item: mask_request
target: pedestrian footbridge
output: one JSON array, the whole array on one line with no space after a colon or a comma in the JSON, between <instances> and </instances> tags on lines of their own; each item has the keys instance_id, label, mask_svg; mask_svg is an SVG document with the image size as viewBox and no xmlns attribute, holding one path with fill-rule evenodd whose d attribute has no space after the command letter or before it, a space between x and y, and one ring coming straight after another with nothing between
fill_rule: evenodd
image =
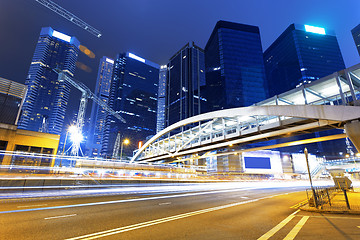
<instances>
[{"instance_id":1,"label":"pedestrian footbridge","mask_svg":"<svg viewBox=\"0 0 360 240\"><path fill-rule=\"evenodd\" d=\"M185 119L174 124L159 132L148 141L136 153L130 161L143 163L164 160L175 161L179 157L207 152L218 149L223 149L235 145L244 145L255 142L265 141L277 138L336 128L346 130L346 134L340 134L288 143L275 145L271 148L314 142L338 139L349 137L360 152L360 64L349 68L301 86L248 107L235 108L210 112Z\"/></svg>"}]
</instances>

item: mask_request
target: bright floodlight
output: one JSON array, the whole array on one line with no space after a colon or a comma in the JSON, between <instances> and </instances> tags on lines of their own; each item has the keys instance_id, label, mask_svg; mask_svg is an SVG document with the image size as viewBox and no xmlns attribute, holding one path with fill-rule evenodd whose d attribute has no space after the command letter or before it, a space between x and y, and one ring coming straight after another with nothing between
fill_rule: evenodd
<instances>
[{"instance_id":1,"label":"bright floodlight","mask_svg":"<svg viewBox=\"0 0 360 240\"><path fill-rule=\"evenodd\" d=\"M122 142L126 145L130 143L129 139L126 139Z\"/></svg>"},{"instance_id":2,"label":"bright floodlight","mask_svg":"<svg viewBox=\"0 0 360 240\"><path fill-rule=\"evenodd\" d=\"M318 34L325 35L326 33L324 28L307 25L303 25L305 26L305 30L308 32L316 33Z\"/></svg>"},{"instance_id":3,"label":"bright floodlight","mask_svg":"<svg viewBox=\"0 0 360 240\"><path fill-rule=\"evenodd\" d=\"M83 136L81 132L74 126L72 126L71 129L69 127L69 131L71 135L70 136L71 141L76 144L78 144L82 142L83 140Z\"/></svg>"}]
</instances>

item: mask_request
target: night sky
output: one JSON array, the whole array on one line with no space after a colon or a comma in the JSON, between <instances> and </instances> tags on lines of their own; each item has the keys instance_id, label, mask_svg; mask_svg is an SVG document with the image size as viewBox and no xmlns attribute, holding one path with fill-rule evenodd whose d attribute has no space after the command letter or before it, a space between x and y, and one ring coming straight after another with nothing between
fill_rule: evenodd
<instances>
[{"instance_id":1,"label":"night sky","mask_svg":"<svg viewBox=\"0 0 360 240\"><path fill-rule=\"evenodd\" d=\"M76 36L82 44L95 53L96 58L90 58L81 52L78 61L89 67L88 72L77 69L76 78L94 89L99 61L102 56L115 57L117 53L128 51L159 64L167 64L168 59L189 41L193 41L203 49L217 21L224 20L259 26L264 51L291 23L308 24L334 30L338 38L339 44L347 67L357 64L360 60L350 30L360 23L360 14L356 14L360 7L360 0L341 1L337 0L255 0L249 1L227 0L135 0L54 0L54 1L86 22L101 31L103 36L98 38L56 14L33 0L0 0L0 76L17 82L24 83L39 34L41 27L49 26L68 35ZM69 114L78 108L80 93L72 88Z\"/></svg>"}]
</instances>

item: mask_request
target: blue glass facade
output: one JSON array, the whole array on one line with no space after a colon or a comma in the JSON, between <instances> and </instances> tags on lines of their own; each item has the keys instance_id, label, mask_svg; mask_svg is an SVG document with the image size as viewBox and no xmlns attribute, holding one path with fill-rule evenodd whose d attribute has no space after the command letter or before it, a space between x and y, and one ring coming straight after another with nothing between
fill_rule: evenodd
<instances>
[{"instance_id":1,"label":"blue glass facade","mask_svg":"<svg viewBox=\"0 0 360 240\"><path fill-rule=\"evenodd\" d=\"M88 146L90 149L90 155L95 157L100 155L101 148L102 144L103 131L104 131L107 113L104 109L94 102L93 101L92 105L90 121L89 141ZM96 85L94 94L100 99L106 103L109 101L110 89L114 63L114 60L104 56L100 60Z\"/></svg>"},{"instance_id":2,"label":"blue glass facade","mask_svg":"<svg viewBox=\"0 0 360 240\"><path fill-rule=\"evenodd\" d=\"M42 28L35 50L26 81L27 91L26 97L22 109L22 113L18 124L18 128L33 131L37 131L57 134L61 133L70 92L70 84L64 81L58 81L58 75L52 70L56 68L64 71L69 77L73 77L75 70L75 63L77 59L80 45L77 39L58 32L49 27Z\"/></svg>"},{"instance_id":3,"label":"blue glass facade","mask_svg":"<svg viewBox=\"0 0 360 240\"><path fill-rule=\"evenodd\" d=\"M101 151L102 155L110 157L112 155L117 134L120 133L122 140L126 138L130 140L130 144L124 147L123 153L127 155L132 155L133 150L137 149L139 141L145 142L146 138L156 133L156 119L157 99L159 76L159 66L156 64L142 58L136 56L130 53L119 54L115 60L113 71L113 75L110 90L109 106L120 114L126 120L126 124L121 122L109 114L107 118L103 138L102 149Z\"/></svg>"},{"instance_id":4,"label":"blue glass facade","mask_svg":"<svg viewBox=\"0 0 360 240\"><path fill-rule=\"evenodd\" d=\"M303 84L331 74L345 68L345 66L336 37L335 35L328 31L324 34L306 31L305 26L292 24L286 29L264 53L264 59L269 91L269 97L285 92Z\"/></svg>"},{"instance_id":5,"label":"blue glass facade","mask_svg":"<svg viewBox=\"0 0 360 240\"><path fill-rule=\"evenodd\" d=\"M265 73L259 27L224 21L218 21L209 39L205 48L206 80L206 96L208 103L208 111L212 111L230 108L248 106L265 99L266 98L265 83Z\"/></svg>"},{"instance_id":6,"label":"blue glass facade","mask_svg":"<svg viewBox=\"0 0 360 240\"><path fill-rule=\"evenodd\" d=\"M197 115L203 112L202 108L205 103L205 99L201 90L205 83L205 63L204 50L194 44L195 43L190 44L188 43L171 58L168 65L168 69L166 89L165 112L165 125L166 127L186 118Z\"/></svg>"},{"instance_id":7,"label":"blue glass facade","mask_svg":"<svg viewBox=\"0 0 360 240\"><path fill-rule=\"evenodd\" d=\"M307 29L308 25L291 24L274 42L264 53L264 59L268 83L269 97L280 94L284 92L300 86L305 83L324 77L345 68L345 66L335 34L331 31L316 27L310 27L316 30L314 31ZM312 153L330 158L335 156L346 148L344 140L337 140L321 143L309 144L305 146L296 146L282 149L280 151L298 152L302 152L305 147ZM324 136L333 134L342 133L341 129L322 132L289 138L285 141L290 141ZM284 141L280 139L279 143Z\"/></svg>"},{"instance_id":8,"label":"blue glass facade","mask_svg":"<svg viewBox=\"0 0 360 240\"><path fill-rule=\"evenodd\" d=\"M358 25L354 28L351 31L354 41L356 45L357 50L360 56L360 24Z\"/></svg>"}]
</instances>

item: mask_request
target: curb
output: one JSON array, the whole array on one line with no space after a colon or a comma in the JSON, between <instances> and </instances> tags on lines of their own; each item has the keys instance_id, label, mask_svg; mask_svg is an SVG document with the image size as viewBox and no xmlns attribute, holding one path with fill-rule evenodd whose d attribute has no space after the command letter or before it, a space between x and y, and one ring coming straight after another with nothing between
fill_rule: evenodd
<instances>
[{"instance_id":1,"label":"curb","mask_svg":"<svg viewBox=\"0 0 360 240\"><path fill-rule=\"evenodd\" d=\"M356 215L360 215L360 211L348 210L324 210L313 208L315 209L300 207L299 209L303 211L312 212L322 213L335 214L343 214Z\"/></svg>"}]
</instances>

